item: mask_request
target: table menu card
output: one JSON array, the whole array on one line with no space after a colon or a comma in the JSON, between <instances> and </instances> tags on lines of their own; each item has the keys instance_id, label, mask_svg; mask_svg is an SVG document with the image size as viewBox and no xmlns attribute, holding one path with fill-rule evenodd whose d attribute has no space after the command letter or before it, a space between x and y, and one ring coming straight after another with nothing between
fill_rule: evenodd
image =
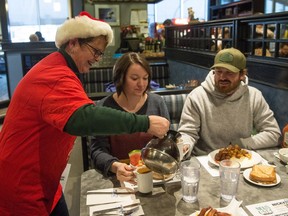
<instances>
[{"instance_id":1,"label":"table menu card","mask_svg":"<svg viewBox=\"0 0 288 216\"><path fill-rule=\"evenodd\" d=\"M249 205L245 207L255 216L261 216L265 215L270 216L287 216L288 214L288 197L287 199L283 199L266 202L255 204Z\"/></svg>"}]
</instances>

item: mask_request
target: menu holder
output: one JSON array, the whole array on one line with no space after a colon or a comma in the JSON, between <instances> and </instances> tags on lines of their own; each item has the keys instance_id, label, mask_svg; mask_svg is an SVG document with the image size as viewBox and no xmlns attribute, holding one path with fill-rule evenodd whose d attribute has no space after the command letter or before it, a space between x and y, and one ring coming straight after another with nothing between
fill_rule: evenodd
<instances>
[{"instance_id":1,"label":"menu holder","mask_svg":"<svg viewBox=\"0 0 288 216\"><path fill-rule=\"evenodd\" d=\"M259 203L246 206L246 208L250 211L253 216L260 216L267 215L271 216L288 215L288 197L287 199L283 199L266 202Z\"/></svg>"}]
</instances>

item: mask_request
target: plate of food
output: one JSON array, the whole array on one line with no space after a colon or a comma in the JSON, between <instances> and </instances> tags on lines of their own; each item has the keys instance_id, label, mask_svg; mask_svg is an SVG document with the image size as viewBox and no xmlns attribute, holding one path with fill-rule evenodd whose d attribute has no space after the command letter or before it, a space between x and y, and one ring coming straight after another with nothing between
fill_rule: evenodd
<instances>
[{"instance_id":1,"label":"plate of food","mask_svg":"<svg viewBox=\"0 0 288 216\"><path fill-rule=\"evenodd\" d=\"M220 161L225 159L229 159L237 161L241 164L241 169L244 169L249 168L256 164L258 164L262 161L262 157L257 153L254 151L252 151L240 148L238 145L228 145L230 146L216 150L215 150L208 154L208 161L214 165L219 166Z\"/></svg>"},{"instance_id":2,"label":"plate of food","mask_svg":"<svg viewBox=\"0 0 288 216\"><path fill-rule=\"evenodd\" d=\"M153 173L153 184L156 184L154 185L164 183L168 181L173 179L175 177L176 173L172 174L165 175L152 171Z\"/></svg>"},{"instance_id":3,"label":"plate of food","mask_svg":"<svg viewBox=\"0 0 288 216\"><path fill-rule=\"evenodd\" d=\"M168 84L170 85L165 85L165 88L168 89L176 89L178 87L174 84Z\"/></svg>"},{"instance_id":4,"label":"plate of food","mask_svg":"<svg viewBox=\"0 0 288 216\"><path fill-rule=\"evenodd\" d=\"M190 215L191 216L212 216L216 215L227 216L241 216L243 211L243 210L240 206L242 203L242 201L237 201L234 197L229 204L228 206L221 208L214 208L210 206L206 208L202 208L201 210L197 211Z\"/></svg>"},{"instance_id":5,"label":"plate of food","mask_svg":"<svg viewBox=\"0 0 288 216\"><path fill-rule=\"evenodd\" d=\"M276 173L275 168L274 166L266 165L258 164L260 165L255 165L251 168L244 170L243 175L244 179L253 184L264 187L269 187L278 185L281 181L281 180L280 176Z\"/></svg>"},{"instance_id":6,"label":"plate of food","mask_svg":"<svg viewBox=\"0 0 288 216\"><path fill-rule=\"evenodd\" d=\"M152 171L153 173L153 185L160 185L166 183L164 182L172 181L176 175L176 172L175 174L163 175L160 174ZM124 187L133 189L133 190L137 189L137 184L135 185L129 182L123 182L124 186ZM175 181L180 181L180 179L176 179Z\"/></svg>"},{"instance_id":7,"label":"plate of food","mask_svg":"<svg viewBox=\"0 0 288 216\"><path fill-rule=\"evenodd\" d=\"M191 215L189 216L219 216L217 215L226 216L233 216L233 215L227 212L224 212L220 210L210 207L206 207L208 208L202 208L201 211L197 211Z\"/></svg>"}]
</instances>

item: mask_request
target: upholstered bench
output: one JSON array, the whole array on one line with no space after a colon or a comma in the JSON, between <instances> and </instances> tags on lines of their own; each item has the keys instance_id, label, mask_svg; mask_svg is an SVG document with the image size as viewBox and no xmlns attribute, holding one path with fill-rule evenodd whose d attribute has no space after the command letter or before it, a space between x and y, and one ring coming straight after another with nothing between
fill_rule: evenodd
<instances>
[{"instance_id":1,"label":"upholstered bench","mask_svg":"<svg viewBox=\"0 0 288 216\"><path fill-rule=\"evenodd\" d=\"M105 92L105 85L103 85L112 81L113 74L112 72L113 68L111 67L107 67L105 68L94 68L90 69L90 72L86 74L84 74L83 80L84 88L87 93L104 92Z\"/></svg>"},{"instance_id":2,"label":"upholstered bench","mask_svg":"<svg viewBox=\"0 0 288 216\"><path fill-rule=\"evenodd\" d=\"M179 122L181 117L182 109L188 94L189 94L189 90L188 92L177 94L169 94L161 95L161 96L164 100L167 106L170 117L171 125L170 129L177 130L178 128ZM82 137L82 145L83 163L84 171L85 171L92 168L91 161L89 143L90 145L90 141L89 137Z\"/></svg>"},{"instance_id":3,"label":"upholstered bench","mask_svg":"<svg viewBox=\"0 0 288 216\"><path fill-rule=\"evenodd\" d=\"M85 91L88 93L105 92L105 84L112 82L113 74L113 68L111 67L105 67L101 68L91 68L89 73L85 74L83 74L83 83ZM152 73L152 80L156 82L161 86L159 87L164 87L169 84L169 68L167 63L153 63L155 64L150 64L150 66Z\"/></svg>"},{"instance_id":4,"label":"upholstered bench","mask_svg":"<svg viewBox=\"0 0 288 216\"><path fill-rule=\"evenodd\" d=\"M163 95L161 96L164 100L168 109L170 118L171 126L169 127L173 130L177 130L180 120L183 107L184 104L187 97L188 93L186 94L179 94Z\"/></svg>"}]
</instances>

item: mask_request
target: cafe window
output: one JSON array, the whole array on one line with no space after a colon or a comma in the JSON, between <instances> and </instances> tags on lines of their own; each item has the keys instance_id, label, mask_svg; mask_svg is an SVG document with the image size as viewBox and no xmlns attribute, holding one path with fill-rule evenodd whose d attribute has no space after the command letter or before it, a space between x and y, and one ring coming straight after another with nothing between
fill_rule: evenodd
<instances>
[{"instance_id":1,"label":"cafe window","mask_svg":"<svg viewBox=\"0 0 288 216\"><path fill-rule=\"evenodd\" d=\"M288 1L286 0L266 0L265 9L265 13L270 13L281 12L288 11Z\"/></svg>"},{"instance_id":2,"label":"cafe window","mask_svg":"<svg viewBox=\"0 0 288 216\"><path fill-rule=\"evenodd\" d=\"M47 41L55 41L55 34L58 26L63 23L66 19L70 17L70 0L21 0L23 1L15 0L8 0L8 11L11 39L12 42L29 42L29 36L37 31L41 32L43 37Z\"/></svg>"},{"instance_id":3,"label":"cafe window","mask_svg":"<svg viewBox=\"0 0 288 216\"><path fill-rule=\"evenodd\" d=\"M195 11L195 18L197 18L200 20L207 20L207 15L206 11L207 5L207 0L200 1L188 0L164 0L156 4L148 4L148 10L149 22L154 21L159 23L163 23L166 19L181 18L188 18L188 8L192 6L194 13ZM169 8L169 10L166 9Z\"/></svg>"},{"instance_id":4,"label":"cafe window","mask_svg":"<svg viewBox=\"0 0 288 216\"><path fill-rule=\"evenodd\" d=\"M167 19L173 20L174 19L182 19L187 21L188 23L188 8L192 7L192 8L195 13L194 17L200 20L200 21L205 20L207 20L207 0L198 1L190 0L164 0L160 2L155 4L148 4L147 8L148 10L149 33L150 36L152 37L156 36L154 34L155 23L160 24L164 23ZM169 8L169 10L166 9Z\"/></svg>"}]
</instances>

